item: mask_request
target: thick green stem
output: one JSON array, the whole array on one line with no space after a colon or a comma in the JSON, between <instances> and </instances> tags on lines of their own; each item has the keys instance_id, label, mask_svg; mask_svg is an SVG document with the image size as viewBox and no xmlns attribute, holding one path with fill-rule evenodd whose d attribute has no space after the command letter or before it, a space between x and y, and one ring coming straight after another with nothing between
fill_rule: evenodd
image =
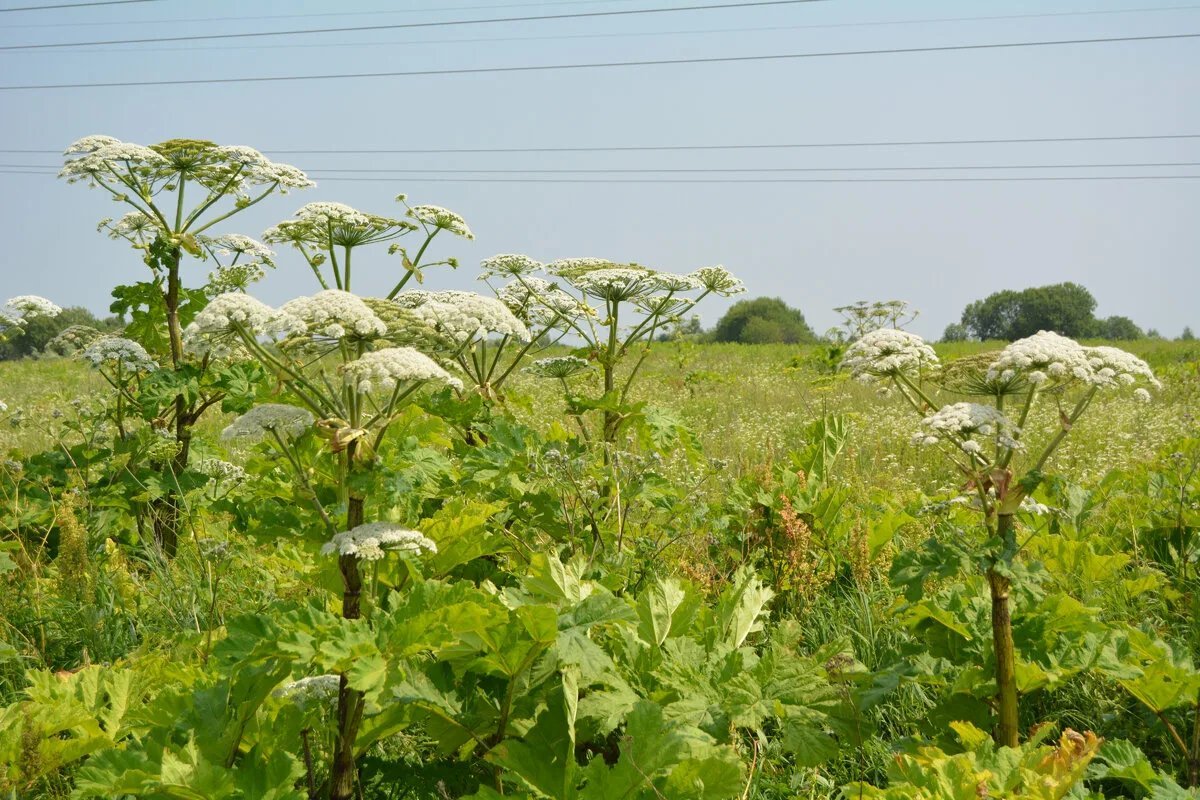
<instances>
[{"instance_id":1,"label":"thick green stem","mask_svg":"<svg viewBox=\"0 0 1200 800\"><path fill-rule=\"evenodd\" d=\"M999 746L1016 748L1019 744L1018 698L1015 673L1015 650L1013 641L1010 597L1011 581L992 567L987 573L992 603L992 625L995 662L995 677L997 685L996 708L996 724L994 732L994 742ZM1005 549L1004 558L1011 552L1010 544L1015 535L1013 515L1009 514L999 514L997 528Z\"/></svg>"},{"instance_id":2,"label":"thick green stem","mask_svg":"<svg viewBox=\"0 0 1200 800\"><path fill-rule=\"evenodd\" d=\"M356 774L355 763L355 746L358 730L362 719L364 702L362 692L349 687L347 677L344 673L340 679L337 716L337 733L330 780L330 800L349 800L353 799ZM361 603L362 579L357 558L351 554L339 557L339 565L343 581L343 617L349 620L358 619L361 615ZM347 517L347 530L352 530L364 522L364 498L351 495L348 500ZM354 443L348 449L349 459L353 459Z\"/></svg>"}]
</instances>

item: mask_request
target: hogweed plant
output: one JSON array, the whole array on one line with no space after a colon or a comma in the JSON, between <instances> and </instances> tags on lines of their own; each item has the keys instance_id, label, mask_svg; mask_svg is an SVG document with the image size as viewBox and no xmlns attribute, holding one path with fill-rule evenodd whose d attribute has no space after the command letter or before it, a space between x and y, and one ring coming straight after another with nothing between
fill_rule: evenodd
<instances>
[{"instance_id":1,"label":"hogweed plant","mask_svg":"<svg viewBox=\"0 0 1200 800\"><path fill-rule=\"evenodd\" d=\"M658 334L668 329L710 294L729 296L745 291L743 283L721 266L702 268L688 274L661 272L636 264L620 264L597 258L567 258L544 265L526 256L504 255L485 260L482 280L509 278L509 284L494 290L518 313L542 322L546 330L583 342L574 354L596 364L601 372L603 396L574 405L573 413L596 409L603 413L598 439L608 447L616 443L623 425L630 415L629 394ZM539 270L549 274L551 281L534 275ZM633 358L629 368L621 368L627 358Z\"/></svg>"},{"instance_id":2,"label":"hogweed plant","mask_svg":"<svg viewBox=\"0 0 1200 800\"><path fill-rule=\"evenodd\" d=\"M997 745L1017 747L1019 743L1018 699L1010 601L1014 560L1020 551L1014 519L1040 481L1047 462L1077 424L1101 391L1129 388L1135 399L1146 403L1152 398L1147 387L1160 387L1149 365L1132 354L1111 346L1088 347L1046 330L1012 343L954 382L958 391L989 399L989 403L963 402L940 404L927 390L921 378L939 367L937 355L918 335L882 327L863 336L849 347L842 365L858 380L888 383L921 419L913 440L920 445L940 447L965 479L965 488L972 493L988 534L984 563L991 599L991 615L997 691L995 738ZM1033 442L1030 433L1031 414L1038 403L1054 404L1057 428L1041 442Z\"/></svg>"},{"instance_id":3,"label":"hogweed plant","mask_svg":"<svg viewBox=\"0 0 1200 800\"><path fill-rule=\"evenodd\" d=\"M387 550L413 554L435 550L429 539L382 519L367 521L362 479L378 465L377 454L387 433L421 388L435 384L461 388L461 383L427 355L411 347L397 344L391 336L410 337L413 326L390 326L361 298L340 289L326 289L314 295L296 298L274 309L241 292L218 295L195 319L185 332L191 349L253 359L273 373L299 405L275 403L256 406L233 422L223 433L225 440L263 440L284 458L325 526L324 554L336 556L342 584L342 616L348 620L363 617L363 564L378 561ZM331 770L331 798L349 798L354 794L355 744L364 711L364 696L340 676L336 735ZM313 434L326 440L325 456L335 464L337 507L329 507L313 480L331 470L311 468L299 440ZM406 318L401 307L393 303L396 319Z\"/></svg>"},{"instance_id":4,"label":"hogweed plant","mask_svg":"<svg viewBox=\"0 0 1200 800\"><path fill-rule=\"evenodd\" d=\"M8 299L0 308L0 343L8 337L20 334L30 320L41 317L48 318L56 317L62 313L62 308L45 298L34 295L20 295Z\"/></svg>"},{"instance_id":5,"label":"hogweed plant","mask_svg":"<svg viewBox=\"0 0 1200 800\"><path fill-rule=\"evenodd\" d=\"M119 219L103 219L98 227L113 238L127 241L142 253L152 279L114 289L113 311L132 315L126 334L156 354L166 355L177 387L166 393L164 406L155 416L159 423L172 427L179 446L165 482L171 488L153 506L155 539L166 555L175 555L180 521L178 478L188 465L192 428L207 409L225 400L229 388L210 385L220 377L209 372L210 362L192 363L184 349L183 330L212 294L229 289L241 289L261 276L263 267L273 264L269 249L243 236L206 236L209 229L274 194L315 186L300 169L272 161L256 150L242 146L220 146L204 140L174 139L150 146L124 142L110 136L94 135L81 138L68 147L59 177L106 191L114 201L133 209ZM208 290L184 286L182 268L185 257L217 259L218 267L210 277ZM193 386L208 381L204 391L193 391Z\"/></svg>"}]
</instances>

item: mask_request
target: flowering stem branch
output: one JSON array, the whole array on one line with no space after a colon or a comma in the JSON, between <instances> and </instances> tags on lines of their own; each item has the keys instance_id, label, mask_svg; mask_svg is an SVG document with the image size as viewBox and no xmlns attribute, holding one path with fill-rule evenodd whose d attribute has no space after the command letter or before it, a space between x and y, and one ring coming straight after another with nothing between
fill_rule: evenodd
<instances>
[{"instance_id":1,"label":"flowering stem branch","mask_svg":"<svg viewBox=\"0 0 1200 800\"><path fill-rule=\"evenodd\" d=\"M1054 451L1068 434L1070 430L1091 402L1098 390L1098 386L1092 386L1088 392L1078 401L1071 414L1061 424L1060 429L1050 441L1037 461L1031 471L1036 472L1040 471Z\"/></svg>"}]
</instances>

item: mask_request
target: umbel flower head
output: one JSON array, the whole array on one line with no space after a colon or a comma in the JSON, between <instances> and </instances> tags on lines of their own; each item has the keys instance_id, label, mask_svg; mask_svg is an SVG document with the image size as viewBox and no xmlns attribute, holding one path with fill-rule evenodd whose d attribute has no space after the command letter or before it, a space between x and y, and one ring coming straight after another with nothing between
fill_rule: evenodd
<instances>
[{"instance_id":1,"label":"umbel flower head","mask_svg":"<svg viewBox=\"0 0 1200 800\"><path fill-rule=\"evenodd\" d=\"M273 267L275 263L275 252L262 243L250 237L240 234L225 234L212 237L200 235L195 238L206 249L215 256L222 257L230 257L237 263L253 262Z\"/></svg>"},{"instance_id":2,"label":"umbel flower head","mask_svg":"<svg viewBox=\"0 0 1200 800\"><path fill-rule=\"evenodd\" d=\"M97 368L110 367L129 373L154 371L159 367L142 345L134 341L119 336L102 336L91 343L82 353L82 357Z\"/></svg>"},{"instance_id":3,"label":"umbel flower head","mask_svg":"<svg viewBox=\"0 0 1200 800\"><path fill-rule=\"evenodd\" d=\"M153 218L139 211L130 211L114 222L109 218L101 220L97 227L97 231L106 231L110 239L125 239L136 244L146 244L155 238L163 229L161 224Z\"/></svg>"},{"instance_id":4,"label":"umbel flower head","mask_svg":"<svg viewBox=\"0 0 1200 800\"><path fill-rule=\"evenodd\" d=\"M359 297L349 292L336 289L328 289L311 296L299 297L285 303L279 310L284 316L301 320L310 336L332 339L368 339L387 335L387 326Z\"/></svg>"},{"instance_id":5,"label":"umbel flower head","mask_svg":"<svg viewBox=\"0 0 1200 800\"><path fill-rule=\"evenodd\" d=\"M196 462L194 466L195 471L207 477L216 483L240 484L248 478L248 474L244 468L217 458L205 458Z\"/></svg>"},{"instance_id":6,"label":"umbel flower head","mask_svg":"<svg viewBox=\"0 0 1200 800\"><path fill-rule=\"evenodd\" d=\"M527 372L538 377L565 380L593 369L591 363L584 359L576 356L561 356L535 360L530 366L525 368Z\"/></svg>"},{"instance_id":7,"label":"umbel flower head","mask_svg":"<svg viewBox=\"0 0 1200 800\"><path fill-rule=\"evenodd\" d=\"M468 239L475 239L474 235L461 215L442 207L433 205L419 205L408 208L406 215L415 220L427 229L444 230L458 236ZM397 200L404 202L404 198L402 194Z\"/></svg>"},{"instance_id":8,"label":"umbel flower head","mask_svg":"<svg viewBox=\"0 0 1200 800\"><path fill-rule=\"evenodd\" d=\"M196 181L215 194L230 193L244 196L252 186L267 186L285 191L292 188L307 188L315 185L303 172L291 165L275 163L253 148L241 146L220 146L204 140L172 139L149 147L120 141L112 137L93 135L77 140L63 152L67 160L58 176L71 183L86 182L90 185L127 185L131 182L139 186L139 194L150 197L159 189L182 180Z\"/></svg>"},{"instance_id":9,"label":"umbel flower head","mask_svg":"<svg viewBox=\"0 0 1200 800\"><path fill-rule=\"evenodd\" d=\"M605 301L620 302L642 297L658 290L657 273L647 269L634 266L595 269L563 275L564 279L586 295Z\"/></svg>"},{"instance_id":10,"label":"umbel flower head","mask_svg":"<svg viewBox=\"0 0 1200 800\"><path fill-rule=\"evenodd\" d=\"M478 279L485 280L494 277L513 277L529 275L544 267L541 263L526 255L520 254L497 254L481 261L481 273Z\"/></svg>"},{"instance_id":11,"label":"umbel flower head","mask_svg":"<svg viewBox=\"0 0 1200 800\"><path fill-rule=\"evenodd\" d=\"M50 351L65 356L80 354L94 341L105 334L93 327L85 325L71 325L63 330L47 343L46 348Z\"/></svg>"},{"instance_id":12,"label":"umbel flower head","mask_svg":"<svg viewBox=\"0 0 1200 800\"><path fill-rule=\"evenodd\" d=\"M698 281L705 290L721 296L730 296L745 292L746 288L742 281L737 278L721 265L699 268L692 272L690 276Z\"/></svg>"},{"instance_id":13,"label":"umbel flower head","mask_svg":"<svg viewBox=\"0 0 1200 800\"><path fill-rule=\"evenodd\" d=\"M295 219L282 221L264 232L263 238L266 242L291 244L297 246L308 245L321 250L327 250L333 247L354 247L370 243L385 241L415 230L416 226L410 222L363 212L341 203L321 201L306 204L294 213Z\"/></svg>"},{"instance_id":14,"label":"umbel flower head","mask_svg":"<svg viewBox=\"0 0 1200 800\"><path fill-rule=\"evenodd\" d=\"M325 555L351 556L361 561L374 561L383 558L387 550L404 554L437 553L436 544L418 531L406 529L389 522L371 522L357 526L349 531L338 533L322 546L321 553Z\"/></svg>"},{"instance_id":15,"label":"umbel flower head","mask_svg":"<svg viewBox=\"0 0 1200 800\"><path fill-rule=\"evenodd\" d=\"M460 343L486 338L491 333L527 341L531 338L528 329L501 300L471 292L457 291L440 291L436 292L411 291L400 293L395 300L400 306L410 309L413 314L433 328Z\"/></svg>"},{"instance_id":16,"label":"umbel flower head","mask_svg":"<svg viewBox=\"0 0 1200 800\"><path fill-rule=\"evenodd\" d=\"M62 308L45 298L34 295L19 295L8 299L0 310L0 314L13 324L22 325L29 320L41 317L48 318L56 317L62 312Z\"/></svg>"},{"instance_id":17,"label":"umbel flower head","mask_svg":"<svg viewBox=\"0 0 1200 800\"><path fill-rule=\"evenodd\" d=\"M1086 349L1071 339L1049 331L1040 331L1034 335L1014 341L1005 347L988 369L988 380L1008 380L1019 376L1036 385L1051 382L1059 383L1074 380L1089 381L1092 377L1092 369Z\"/></svg>"},{"instance_id":18,"label":"umbel flower head","mask_svg":"<svg viewBox=\"0 0 1200 800\"><path fill-rule=\"evenodd\" d=\"M463 384L426 355L410 347L393 347L366 353L362 357L341 366L346 383L365 395L377 389L389 391L404 383L431 381L446 384L461 390Z\"/></svg>"},{"instance_id":19,"label":"umbel flower head","mask_svg":"<svg viewBox=\"0 0 1200 800\"><path fill-rule=\"evenodd\" d=\"M240 356L245 351L240 336L242 331L252 337L268 334L301 332L305 330L304 323L295 317L277 310L240 291L219 294L203 309L183 331L184 342L189 352L221 358Z\"/></svg>"},{"instance_id":20,"label":"umbel flower head","mask_svg":"<svg viewBox=\"0 0 1200 800\"><path fill-rule=\"evenodd\" d=\"M982 452L982 444L972 437L994 437L1001 446L1015 450L1024 449L1018 438L1021 432L1019 428L993 406L966 402L960 402L945 406L924 418L921 423L922 431L914 435L914 441L921 444L931 445L947 439L967 453L974 455Z\"/></svg>"},{"instance_id":21,"label":"umbel flower head","mask_svg":"<svg viewBox=\"0 0 1200 800\"><path fill-rule=\"evenodd\" d=\"M848 370L855 379L867 382L890 377L915 375L925 368L936 366L939 361L934 351L920 336L899 329L881 328L867 333L848 347L840 367Z\"/></svg>"},{"instance_id":22,"label":"umbel flower head","mask_svg":"<svg viewBox=\"0 0 1200 800\"><path fill-rule=\"evenodd\" d=\"M308 410L295 406L280 404L263 404L252 408L233 422L222 431L221 438L225 440L238 439L260 439L272 433L282 437L294 439L299 437L312 426L315 417Z\"/></svg>"},{"instance_id":23,"label":"umbel flower head","mask_svg":"<svg viewBox=\"0 0 1200 800\"><path fill-rule=\"evenodd\" d=\"M1092 375L1089 382L1102 387L1132 386L1142 382L1148 384L1156 389L1160 389L1162 385L1146 362L1130 353L1121 349L1109 346L1084 347ZM1149 394L1143 387L1142 394L1138 394L1139 399L1148 399Z\"/></svg>"},{"instance_id":24,"label":"umbel flower head","mask_svg":"<svg viewBox=\"0 0 1200 800\"><path fill-rule=\"evenodd\" d=\"M310 707L330 705L337 697L340 687L341 678L340 674L324 674L302 678L289 682L274 690L272 694L274 697L288 699L304 710Z\"/></svg>"},{"instance_id":25,"label":"umbel flower head","mask_svg":"<svg viewBox=\"0 0 1200 800\"><path fill-rule=\"evenodd\" d=\"M556 285L537 277L521 277L503 286L497 293L497 298L509 308L515 316L527 325L549 326L559 319L571 319L595 313L593 309Z\"/></svg>"}]
</instances>

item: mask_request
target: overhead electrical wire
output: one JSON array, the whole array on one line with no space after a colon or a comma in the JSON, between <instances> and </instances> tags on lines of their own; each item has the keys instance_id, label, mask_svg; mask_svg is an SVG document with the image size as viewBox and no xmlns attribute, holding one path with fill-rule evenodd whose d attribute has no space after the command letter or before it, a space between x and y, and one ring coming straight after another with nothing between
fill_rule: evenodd
<instances>
[{"instance_id":1,"label":"overhead electrical wire","mask_svg":"<svg viewBox=\"0 0 1200 800\"><path fill-rule=\"evenodd\" d=\"M871 55L950 52L1134 42L1181 40L1200 38L1200 33L1173 34L994 43L798 53L628 61L598 62L588 63L435 69L423 70L303 75L180 79L149 81L119 81L84 83L11 85L0 86L0 91L94 88L118 88L140 86L160 86L273 82L288 82L320 80L439 76L510 73L675 65L761 62L832 57L847 57Z\"/></svg>"},{"instance_id":2,"label":"overhead electrical wire","mask_svg":"<svg viewBox=\"0 0 1200 800\"><path fill-rule=\"evenodd\" d=\"M97 0L93 2L16 7L0 8L0 13L19 12L65 9L100 6L125 5L139 3L159 2L163 0Z\"/></svg>"},{"instance_id":3,"label":"overhead electrical wire","mask_svg":"<svg viewBox=\"0 0 1200 800\"><path fill-rule=\"evenodd\" d=\"M42 43L0 46L0 51L24 50L103 45L154 43L253 38L404 29L493 24L642 15L794 5L828 1L824 0L752 0L745 2L669 7L567 13L563 14L434 21L377 25L213 34L104 40L85 42Z\"/></svg>"},{"instance_id":4,"label":"overhead electrical wire","mask_svg":"<svg viewBox=\"0 0 1200 800\"><path fill-rule=\"evenodd\" d=\"M829 148L1008 144L1176 140L1200 139L1200 133L1184 134L1109 135L1103 136L1046 137L968 139L884 140L844 142L768 143L734 144L647 145L499 148L417 148L403 149L381 148L338 149L303 149L263 148L264 152L282 155L307 154L455 154L585 152L748 150L763 149ZM0 148L0 153L50 154L61 155L61 149L24 149Z\"/></svg>"}]
</instances>

